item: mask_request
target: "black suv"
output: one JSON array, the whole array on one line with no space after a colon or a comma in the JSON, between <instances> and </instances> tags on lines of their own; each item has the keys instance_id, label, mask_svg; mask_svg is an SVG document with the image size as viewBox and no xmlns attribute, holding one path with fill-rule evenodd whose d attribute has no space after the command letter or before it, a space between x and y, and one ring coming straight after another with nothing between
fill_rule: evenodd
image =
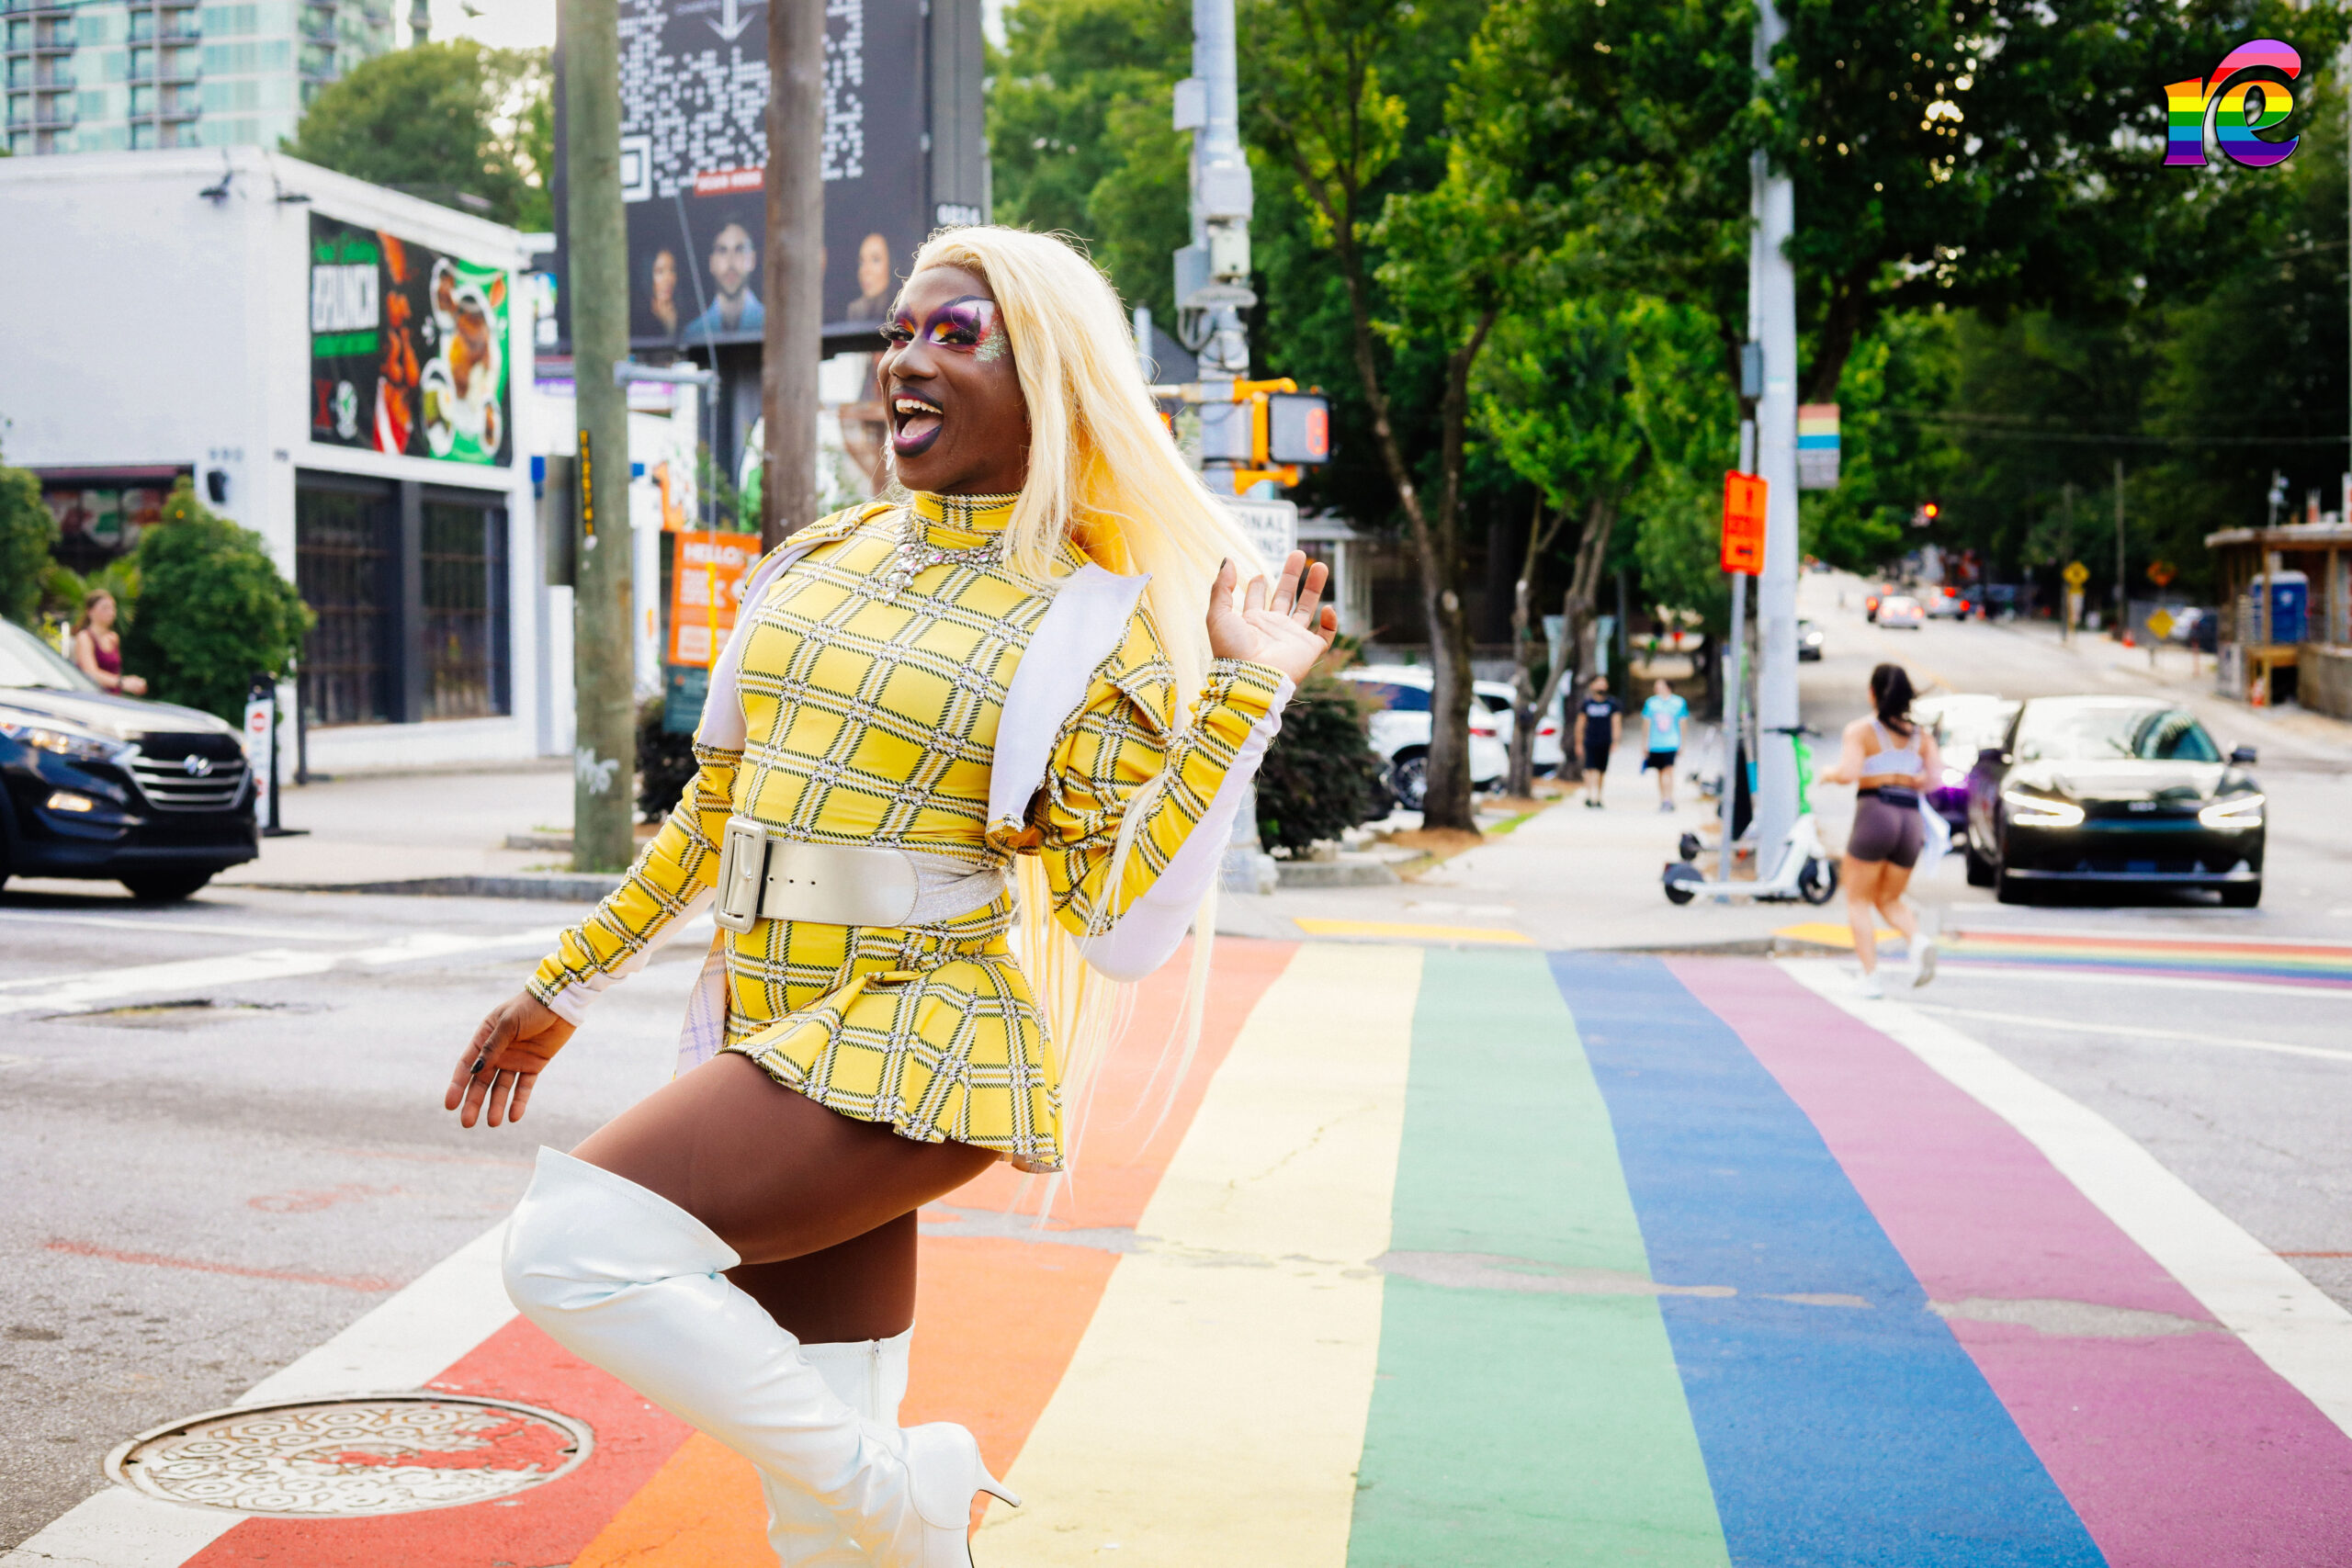
<instances>
[{"instance_id":1,"label":"black suv","mask_svg":"<svg viewBox=\"0 0 2352 1568\"><path fill-rule=\"evenodd\" d=\"M159 900L185 899L221 870L257 857L253 788L237 731L209 713L106 693L33 634L0 620L0 884L12 875L119 880L139 898Z\"/></svg>"}]
</instances>

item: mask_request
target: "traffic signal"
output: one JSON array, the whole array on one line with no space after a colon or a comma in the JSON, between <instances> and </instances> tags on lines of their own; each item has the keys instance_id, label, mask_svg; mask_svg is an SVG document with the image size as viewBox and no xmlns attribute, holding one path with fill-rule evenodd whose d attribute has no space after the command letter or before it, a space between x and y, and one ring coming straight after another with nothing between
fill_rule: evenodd
<instances>
[{"instance_id":1,"label":"traffic signal","mask_svg":"<svg viewBox=\"0 0 2352 1568\"><path fill-rule=\"evenodd\" d=\"M1915 508L1912 522L1914 527L1925 528L1937 522L1942 513L1939 502L1931 499L1923 502Z\"/></svg>"}]
</instances>

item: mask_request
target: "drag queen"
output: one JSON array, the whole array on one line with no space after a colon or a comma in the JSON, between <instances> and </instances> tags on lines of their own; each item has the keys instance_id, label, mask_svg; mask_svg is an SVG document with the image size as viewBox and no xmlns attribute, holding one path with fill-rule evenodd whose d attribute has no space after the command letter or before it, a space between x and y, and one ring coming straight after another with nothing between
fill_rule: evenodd
<instances>
[{"instance_id":1,"label":"drag queen","mask_svg":"<svg viewBox=\"0 0 2352 1568\"><path fill-rule=\"evenodd\" d=\"M446 1097L466 1124L521 1118L535 1082L599 996L705 907L720 928L689 1014L678 1077L566 1155L544 1148L506 1242L505 1283L520 1310L562 1345L752 1461L765 1482L781 1560L969 1568L968 1511L979 1490L1013 1503L961 1425L897 1426L913 1314L918 1209L1003 1160L1032 1173L1067 1168L1068 1115L1114 1011L1110 993L1168 959L1211 887L1233 819L1288 696L1333 637L1321 569L1293 554L1272 590L1256 575L1235 602L1250 546L1181 458L1149 402L1114 295L1088 262L1050 237L977 227L933 237L894 307L878 370L899 498L823 518L771 552L751 579L695 739L700 773L621 885L475 1032Z\"/></svg>"}]
</instances>

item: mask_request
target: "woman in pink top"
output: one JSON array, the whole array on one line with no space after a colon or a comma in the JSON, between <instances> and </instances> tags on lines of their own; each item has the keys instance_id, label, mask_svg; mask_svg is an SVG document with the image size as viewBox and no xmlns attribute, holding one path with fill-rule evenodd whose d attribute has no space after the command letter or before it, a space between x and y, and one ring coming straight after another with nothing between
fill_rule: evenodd
<instances>
[{"instance_id":1,"label":"woman in pink top","mask_svg":"<svg viewBox=\"0 0 2352 1568\"><path fill-rule=\"evenodd\" d=\"M146 693L147 685L142 677L121 673L120 639L114 628L119 614L114 596L102 589L86 593L82 611L73 631L70 652L74 662L105 690L138 696Z\"/></svg>"}]
</instances>

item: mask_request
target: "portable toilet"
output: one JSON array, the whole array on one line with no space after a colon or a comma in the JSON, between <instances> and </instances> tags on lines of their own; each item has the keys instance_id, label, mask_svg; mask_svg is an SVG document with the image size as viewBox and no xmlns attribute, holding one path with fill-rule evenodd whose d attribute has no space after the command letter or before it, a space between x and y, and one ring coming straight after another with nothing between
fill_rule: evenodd
<instances>
[{"instance_id":1,"label":"portable toilet","mask_svg":"<svg viewBox=\"0 0 2352 1568\"><path fill-rule=\"evenodd\" d=\"M2309 639L2309 583L2306 572L2281 569L2256 579L2239 599L2239 640L2247 643L2279 645L2300 644ZM2266 580L2269 588L2268 615L2261 614L2260 587Z\"/></svg>"}]
</instances>

